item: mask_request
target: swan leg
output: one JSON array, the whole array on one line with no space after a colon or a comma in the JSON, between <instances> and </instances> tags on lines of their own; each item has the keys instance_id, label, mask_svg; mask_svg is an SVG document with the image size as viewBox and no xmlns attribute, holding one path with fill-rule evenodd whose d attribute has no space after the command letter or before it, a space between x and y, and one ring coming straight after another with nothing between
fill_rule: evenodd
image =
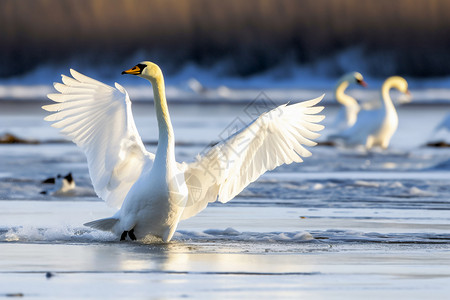
<instances>
[{"instance_id":1,"label":"swan leg","mask_svg":"<svg viewBox=\"0 0 450 300\"><path fill-rule=\"evenodd\" d=\"M130 239L134 241L137 240L137 239L134 233L134 227L132 230L128 232L128 237L129 235Z\"/></svg>"},{"instance_id":2,"label":"swan leg","mask_svg":"<svg viewBox=\"0 0 450 300\"><path fill-rule=\"evenodd\" d=\"M124 231L121 236L120 241L124 241L125 240L128 233L128 231Z\"/></svg>"}]
</instances>

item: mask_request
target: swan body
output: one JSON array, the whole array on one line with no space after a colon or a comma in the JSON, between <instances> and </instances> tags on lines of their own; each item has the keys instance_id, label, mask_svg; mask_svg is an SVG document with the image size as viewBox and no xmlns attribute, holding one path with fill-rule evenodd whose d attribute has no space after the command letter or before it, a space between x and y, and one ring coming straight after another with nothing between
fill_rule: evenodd
<instances>
[{"instance_id":1,"label":"swan body","mask_svg":"<svg viewBox=\"0 0 450 300\"><path fill-rule=\"evenodd\" d=\"M407 81L400 76L392 76L385 80L381 89L381 96L382 100L380 109L366 110L361 110L358 116L356 123L351 127L338 134L333 136L333 138L344 141L346 145L352 146L357 145L364 145L368 149L377 146L386 149L389 145L390 141L398 126L398 116L396 110L389 93L390 89L394 88L398 89L401 93L409 94Z\"/></svg>"},{"instance_id":2,"label":"swan body","mask_svg":"<svg viewBox=\"0 0 450 300\"><path fill-rule=\"evenodd\" d=\"M302 145L311 146L317 144L311 140L321 136L316 132L324 129L319 123L324 117L318 114L323 108L316 105L323 97L291 105L283 105L263 114L246 127L221 142L191 163L178 163L175 159L174 134L166 101L163 73L156 64L145 61L121 74L131 74L149 80L153 88L154 101L159 133L158 146L155 154L148 152L145 148L135 126L131 109L131 102L125 89L117 83L112 87L72 70L73 78L62 75L62 83L55 83L55 89L60 93L48 94L49 98L57 103L42 108L53 113L45 118L83 149L86 155L91 178L96 193L109 204L120 209L112 217L89 222L84 225L98 229L112 232L124 239L128 236L132 240L155 236L167 242L171 240L179 222L195 215L206 207L209 202L219 201L225 204L266 171L283 164L298 162L312 154Z\"/></svg>"},{"instance_id":3,"label":"swan body","mask_svg":"<svg viewBox=\"0 0 450 300\"><path fill-rule=\"evenodd\" d=\"M350 84L357 84L366 87L367 85L362 76L360 72L352 72L346 74L340 78L337 84L334 92L337 102L344 106L339 110L334 126L347 128L352 126L356 122L360 107L356 99L345 93L345 89L346 90ZM344 126L340 125L344 123Z\"/></svg>"}]
</instances>

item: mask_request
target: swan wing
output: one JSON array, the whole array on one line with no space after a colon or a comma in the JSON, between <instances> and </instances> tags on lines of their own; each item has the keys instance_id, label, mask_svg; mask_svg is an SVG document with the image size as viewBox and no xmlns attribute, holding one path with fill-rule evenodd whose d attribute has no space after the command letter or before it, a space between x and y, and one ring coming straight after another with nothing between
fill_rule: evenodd
<instances>
[{"instance_id":1,"label":"swan wing","mask_svg":"<svg viewBox=\"0 0 450 300\"><path fill-rule=\"evenodd\" d=\"M86 155L91 179L96 193L110 205L114 207L120 207L127 193L143 172L151 168L154 160L154 154L147 152L136 128L131 109L131 102L125 89L116 83L115 88L93 79L71 69L70 73L74 78L62 75L62 83L54 83L55 88L59 93L49 94L48 98L57 103L43 106L42 108L53 113L44 119L53 122L52 126L60 129L61 133L68 137L82 149Z\"/></svg>"},{"instance_id":2,"label":"swan wing","mask_svg":"<svg viewBox=\"0 0 450 300\"><path fill-rule=\"evenodd\" d=\"M254 181L265 172L283 164L289 164L293 162L302 162L302 157L307 157L312 154L303 146L313 146L317 144L311 140L319 137L318 132L325 127L317 123L323 120L325 116L317 115L324 107L313 106L322 100L323 96L315 99L291 105L282 105L261 115L246 127L226 139L212 148L201 157L186 167L185 178L189 191L189 198L181 219L186 219L196 214L205 208L209 202L219 201L223 203L227 202L236 196L249 184Z\"/></svg>"}]
</instances>

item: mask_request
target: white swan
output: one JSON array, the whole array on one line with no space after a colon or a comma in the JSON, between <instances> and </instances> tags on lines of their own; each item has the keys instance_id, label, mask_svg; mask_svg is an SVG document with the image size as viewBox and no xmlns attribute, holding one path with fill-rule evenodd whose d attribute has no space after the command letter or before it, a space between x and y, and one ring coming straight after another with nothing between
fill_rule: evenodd
<instances>
[{"instance_id":1,"label":"white swan","mask_svg":"<svg viewBox=\"0 0 450 300\"><path fill-rule=\"evenodd\" d=\"M334 123L334 127L342 127L347 128L352 126L356 122L360 107L358 103L354 98L349 95L345 94L345 91L350 84L357 84L367 88L367 85L363 78L362 74L358 72L352 72L346 74L339 79L334 92L335 97L338 102L344 106L339 110ZM344 126L340 125L344 123Z\"/></svg>"},{"instance_id":2,"label":"white swan","mask_svg":"<svg viewBox=\"0 0 450 300\"><path fill-rule=\"evenodd\" d=\"M58 173L57 177L48 178L41 183L45 184L45 185L49 184L53 184L51 188L41 191L40 194L48 195L56 197L90 197L95 196L94 191L89 187L81 187L76 184L71 172L66 175L64 177Z\"/></svg>"},{"instance_id":3,"label":"white swan","mask_svg":"<svg viewBox=\"0 0 450 300\"><path fill-rule=\"evenodd\" d=\"M84 224L97 229L111 231L125 239L127 235L132 239L141 239L148 235L159 237L167 242L171 240L179 221L195 215L206 207L209 202L227 202L237 195L250 183L256 180L261 174L282 164L302 161L301 156L306 157L312 154L301 145L313 146L317 143L310 140L320 136L316 131L322 130L323 126L318 124L324 117L316 114L324 108L315 106L323 97L291 105L283 105L263 114L246 127L209 150L206 154L190 164L175 162L174 135L166 101L163 74L156 64L145 61L121 74L133 74L150 81L153 87L154 100L159 132L159 138L156 154L147 152L136 129L131 110L131 103L125 89L116 83L114 88L72 70L72 78L62 75L63 84L55 82L55 89L61 93L47 95L57 104L42 106L45 110L55 112L44 119L56 122L51 125L59 129L85 151L90 174L96 193L108 203L120 209L114 216Z\"/></svg>"},{"instance_id":4,"label":"white swan","mask_svg":"<svg viewBox=\"0 0 450 300\"><path fill-rule=\"evenodd\" d=\"M336 135L332 136L332 138L344 141L346 145L352 146L357 145L365 145L366 148L369 149L375 146L379 146L385 149L389 146L390 141L398 126L398 116L394 105L389 94L390 88L397 88L401 93L409 94L407 81L403 78L398 76L392 76L385 80L381 89L381 95L382 101L380 109L368 110L362 110L359 112L357 121L353 126Z\"/></svg>"},{"instance_id":5,"label":"white swan","mask_svg":"<svg viewBox=\"0 0 450 300\"><path fill-rule=\"evenodd\" d=\"M76 187L76 185L72 175L72 173L69 173L65 176L61 176L63 175L59 174L54 178L50 178L46 179L43 183L52 183L54 184L51 189L45 190L40 193L43 194L47 194L56 196L71 195L72 195L72 193Z\"/></svg>"}]
</instances>

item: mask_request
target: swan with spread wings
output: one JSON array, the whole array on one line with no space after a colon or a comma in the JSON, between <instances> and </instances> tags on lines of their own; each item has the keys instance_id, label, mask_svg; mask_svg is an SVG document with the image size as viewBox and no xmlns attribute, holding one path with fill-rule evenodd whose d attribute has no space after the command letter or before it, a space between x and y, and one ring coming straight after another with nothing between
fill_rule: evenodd
<instances>
[{"instance_id":1,"label":"swan with spread wings","mask_svg":"<svg viewBox=\"0 0 450 300\"><path fill-rule=\"evenodd\" d=\"M312 154L303 146L313 146L323 126L318 124L324 117L317 114L324 108L316 105L323 97L291 105L282 105L261 115L246 127L218 144L191 163L178 163L175 159L175 149L174 134L166 100L164 79L161 69L153 62L145 61L122 73L136 75L150 81L152 87L159 134L157 150L155 154L147 151L136 128L131 109L131 102L125 89L117 83L112 87L70 69L72 77L62 75L62 83L55 83L54 87L58 92L47 96L56 103L42 107L53 113L44 119L53 122L52 126L58 128L85 152L90 175L96 193L110 205L121 209L111 217L93 221L84 224L96 229L113 232L123 240L128 237L133 240L156 236L166 242L171 240L180 220L194 216L205 208L209 202L219 201L225 203L233 198L265 172L283 164L298 162Z\"/></svg>"}]
</instances>

